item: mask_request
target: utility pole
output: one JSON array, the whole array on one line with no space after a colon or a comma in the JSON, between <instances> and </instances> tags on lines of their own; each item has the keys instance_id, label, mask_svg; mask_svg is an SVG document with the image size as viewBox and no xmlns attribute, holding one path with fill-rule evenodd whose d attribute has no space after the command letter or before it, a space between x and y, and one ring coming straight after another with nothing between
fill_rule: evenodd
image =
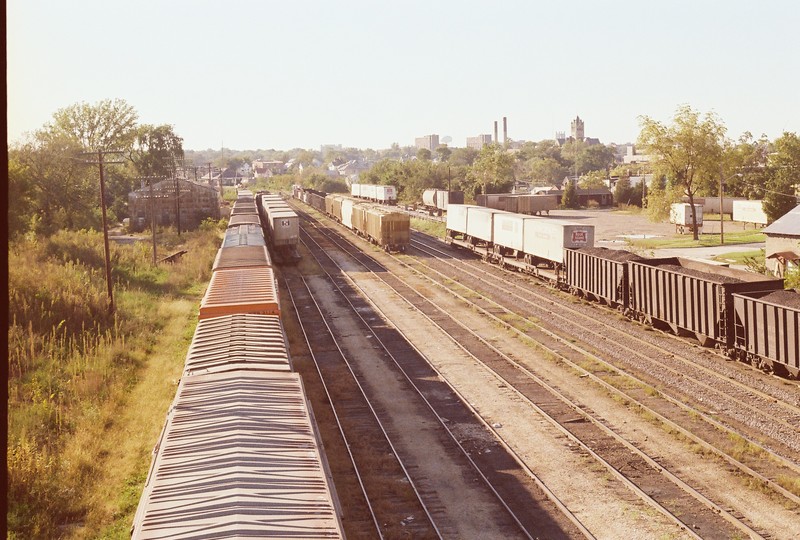
<instances>
[{"instance_id":1,"label":"utility pole","mask_svg":"<svg viewBox=\"0 0 800 540\"><path fill-rule=\"evenodd\" d=\"M113 314L115 310L113 295L113 285L111 271L110 252L105 195L104 164L121 164L125 162L121 161L104 161L105 154L123 154L123 151L111 150L100 150L96 150L97 162L91 161L86 161L83 163L92 164L96 164L99 166L100 184L100 193L103 229L104 235L105 271L107 286L107 292L109 300L109 313ZM91 152L83 153L80 155L95 155L95 151Z\"/></svg>"}]
</instances>

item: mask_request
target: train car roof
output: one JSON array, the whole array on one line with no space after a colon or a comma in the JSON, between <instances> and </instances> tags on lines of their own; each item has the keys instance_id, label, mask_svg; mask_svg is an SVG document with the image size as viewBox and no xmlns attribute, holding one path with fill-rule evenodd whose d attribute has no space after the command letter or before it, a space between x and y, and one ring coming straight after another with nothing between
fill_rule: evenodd
<instances>
[{"instance_id":1,"label":"train car roof","mask_svg":"<svg viewBox=\"0 0 800 540\"><path fill-rule=\"evenodd\" d=\"M341 538L343 534L306 402L300 376L295 373L238 370L231 372L184 376L169 415L132 529L132 538L139 540L162 538L174 539L259 537L294 538Z\"/></svg>"}]
</instances>

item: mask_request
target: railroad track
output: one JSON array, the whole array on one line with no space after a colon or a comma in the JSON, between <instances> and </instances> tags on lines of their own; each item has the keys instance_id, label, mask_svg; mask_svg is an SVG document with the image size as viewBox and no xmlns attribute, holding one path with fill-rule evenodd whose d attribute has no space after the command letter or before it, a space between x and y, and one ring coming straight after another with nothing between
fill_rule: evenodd
<instances>
[{"instance_id":1,"label":"railroad track","mask_svg":"<svg viewBox=\"0 0 800 540\"><path fill-rule=\"evenodd\" d=\"M408 533L421 538L440 538L441 536L422 501L419 493L391 442L379 417L371 405L339 346L322 312L301 275L284 276L284 282L301 327L304 339L314 362L328 402L334 414L337 427L342 438L374 528L370 531L362 522L354 534L363 536L396 537ZM325 381L337 381L334 386ZM348 527L354 521L349 518Z\"/></svg>"},{"instance_id":2,"label":"railroad track","mask_svg":"<svg viewBox=\"0 0 800 540\"><path fill-rule=\"evenodd\" d=\"M676 497L680 499L686 499L685 494L689 492L696 501L700 501L709 515L704 516L713 522L715 517L725 524L717 523L712 530L724 530L729 527L728 532L732 535L743 533L757 537L758 533L746 524L741 517L727 511L704 496L687 484L665 470L656 462L639 452L639 458L646 464L644 468L653 471L650 482L640 476L636 486L631 486L633 490L638 492L645 497L648 483L652 486L659 486L655 490L660 492L660 498L666 501L663 497L664 478L668 477L670 482L683 492ZM506 377L500 374L503 370L503 363L496 363L492 366L487 365L488 369L492 369L505 381L516 386L523 387L530 384L530 379L535 378L528 372L523 380L516 381L513 373ZM617 437L597 419L592 419L588 412L586 416L587 423L602 431L608 436L616 439L617 444L632 452L637 452L635 448L631 448L623 439ZM362 260L362 264L373 265L373 270L377 270L383 280L400 292L405 285L392 283L396 278L389 277L385 268L374 268L374 261L368 258L365 263L362 255L352 254ZM681 515L680 521L685 525L699 517L695 501L689 505L695 508L679 508L673 513ZM418 306L425 312L424 304L428 302L412 292L407 291L404 295L407 299L416 296L420 298ZM574 407L569 407L569 400L562 397L561 399L567 406L568 414L571 418L570 424L574 424ZM665 508L656 501L652 500L653 504L666 514L673 514L671 510ZM463 342L463 333L466 329L452 331ZM432 314L431 321L435 315L437 325L442 326L440 319L442 314ZM492 349L490 345L484 342L477 336L473 336L477 342L481 342L484 347ZM613 457L606 463L610 470L618 470L613 466ZM518 364L514 366L517 372L524 371L523 367ZM502 361L507 365L515 365L506 357ZM565 426L566 431L572 433L571 426ZM563 344L557 344L557 349L563 349ZM530 390L520 391L521 396ZM495 350L496 355L503 356L499 351ZM625 462L623 466L630 466L630 462ZM575 440L586 439L582 437L578 436ZM590 448L586 448L588 452L593 452ZM670 507L673 501L667 501ZM532 396L532 401L538 399ZM554 388L547 391L554 392ZM645 488L637 487L639 484Z\"/></svg>"},{"instance_id":3,"label":"railroad track","mask_svg":"<svg viewBox=\"0 0 800 540\"><path fill-rule=\"evenodd\" d=\"M363 327L371 333L374 344L379 344L387 361L393 361L402 372L406 383L417 393L439 425L439 443L448 449L448 457L462 472L450 476L451 479L467 475L475 475L473 482L481 480L484 487L470 487L471 491L480 488L501 503L480 528L509 538L518 537L532 538L543 531L547 537L573 538L581 534L581 528L565 520L556 521L551 517L554 511L549 499L535 500L522 486L525 473L509 454L496 448L490 452L483 452L485 443L477 438L454 435L451 426L458 426L460 433L475 432L467 427L486 429L452 391L439 381L423 357L409 345L407 341L379 317L371 315L372 307L355 294L350 283L325 251L331 248L319 244L304 232L302 238L303 244L326 272L326 276L360 319ZM445 501L437 495L437 488L427 479L424 465L404 455L402 460L411 480L417 487L420 499L426 507L431 520L443 537L459 537L463 534L444 505ZM390 417L392 413L380 405L372 405L377 417ZM385 427L388 440L398 440L401 434ZM390 426L394 422L390 419L381 422L385 426ZM356 379L361 378L356 369L351 367Z\"/></svg>"},{"instance_id":4,"label":"railroad track","mask_svg":"<svg viewBox=\"0 0 800 540\"><path fill-rule=\"evenodd\" d=\"M717 404L724 403L720 410L735 410L739 416L745 415L750 424L770 427L759 433L761 439L769 437L776 425L782 435L796 438L800 409L793 404L780 401L774 396L731 380L710 369L694 365L691 359L680 356L675 349L666 350L631 333L627 323L624 330L604 322L597 313L587 314L568 305L555 302L551 291L542 292L531 286L519 284L512 280L497 281L498 273L470 264L469 271L461 264L455 265L439 258L443 255L450 260L452 255L416 242L414 248L438 257L436 262L469 276L479 284L462 279L461 284L476 289L489 296L504 299L501 305L487 299L478 301L489 312L503 309L523 317L525 325L531 325L530 317L554 319L547 327L564 342L569 343L576 336L594 346L590 351L581 345L580 353L590 353L600 369L586 371L595 373L614 369L616 376L636 380L638 393L628 389L622 390L628 398L640 403L648 402L646 407L664 419L674 417L676 409L684 413L684 423L689 419L692 430L681 428L677 422L667 420L669 425L746 474L765 484L794 503L800 505L800 496L784 487L783 482L792 487L791 479L800 476L800 467L797 462L771 449L768 445L752 436L747 436L706 412L708 404L701 408L684 403L685 396L670 397L668 386L659 383L670 378L692 383L694 388L708 399L708 392L713 392ZM633 358L646 363L660 378L638 379L627 369L623 372L619 365L629 366ZM718 449L739 445L742 439L758 451L754 456L746 455L736 459ZM715 388L702 380L703 376L714 377L719 388ZM419 258L414 264L424 264L433 270L428 259ZM659 396L650 395L653 384L659 385ZM663 362L663 357L682 365L673 367ZM505 317L501 323L518 329ZM796 459L795 449L789 448L788 453ZM703 429L702 423L712 426L714 430ZM668 403L660 406L655 396ZM698 437L692 433L703 433L705 437ZM567 333L558 328L570 328ZM440 270L435 270L442 276L446 275ZM613 364L609 357L618 359Z\"/></svg>"}]
</instances>

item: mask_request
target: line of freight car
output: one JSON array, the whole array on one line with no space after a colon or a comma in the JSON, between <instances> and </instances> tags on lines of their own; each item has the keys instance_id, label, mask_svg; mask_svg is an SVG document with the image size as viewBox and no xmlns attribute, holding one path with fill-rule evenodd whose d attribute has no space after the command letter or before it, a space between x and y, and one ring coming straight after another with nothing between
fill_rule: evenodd
<instances>
[{"instance_id":1,"label":"line of freight car","mask_svg":"<svg viewBox=\"0 0 800 540\"><path fill-rule=\"evenodd\" d=\"M773 295L771 302L759 302L760 297L770 292L783 290L783 280L681 258L648 259L627 252L593 247L593 231L582 225L479 207L451 205L448 212L446 242L477 252L486 260L536 275L572 292L621 310L628 316L654 326L661 326L677 334L693 336L704 346L715 346L731 357L742 359L762 368L793 377L800 377L800 347L796 293ZM738 293L743 296L737 300L733 296Z\"/></svg>"},{"instance_id":2,"label":"line of freight car","mask_svg":"<svg viewBox=\"0 0 800 540\"><path fill-rule=\"evenodd\" d=\"M445 241L449 244L467 248L478 253L486 260L511 268L543 277L557 284L562 280L565 250L594 246L594 227L564 220L519 214L473 205L458 205L452 204L448 207Z\"/></svg>"},{"instance_id":3,"label":"line of freight car","mask_svg":"<svg viewBox=\"0 0 800 540\"><path fill-rule=\"evenodd\" d=\"M325 213L356 233L387 251L394 251L405 252L410 242L410 217L404 212L378 205L361 201L345 195L328 194L325 199Z\"/></svg>"},{"instance_id":4,"label":"line of freight car","mask_svg":"<svg viewBox=\"0 0 800 540\"><path fill-rule=\"evenodd\" d=\"M293 372L285 333L279 314L277 285L272 274L272 265L261 228L250 224L229 227L216 258L212 279L201 303L199 320L185 363L184 372L159 440L131 531L132 539L196 539L198 532L209 537L343 537L338 502L311 411L299 375Z\"/></svg>"},{"instance_id":5,"label":"line of freight car","mask_svg":"<svg viewBox=\"0 0 800 540\"><path fill-rule=\"evenodd\" d=\"M729 356L749 363L762 369L795 378L800 377L800 295L792 291L783 291L783 280L682 258L645 258L623 250L611 250L604 248L585 248L565 252L566 271L565 284L571 292L606 304L622 311L628 316L649 324L663 327L676 334L694 336L703 346L715 346Z\"/></svg>"},{"instance_id":6,"label":"line of freight car","mask_svg":"<svg viewBox=\"0 0 800 540\"><path fill-rule=\"evenodd\" d=\"M355 183L351 185L350 195L355 198L362 199L373 202L392 205L397 203L397 187L389 185L359 184Z\"/></svg>"},{"instance_id":7,"label":"line of freight car","mask_svg":"<svg viewBox=\"0 0 800 540\"><path fill-rule=\"evenodd\" d=\"M260 192L255 199L258 212L264 231L275 253L276 259L282 263L297 263L301 258L298 250L299 238L299 217L280 195Z\"/></svg>"}]
</instances>

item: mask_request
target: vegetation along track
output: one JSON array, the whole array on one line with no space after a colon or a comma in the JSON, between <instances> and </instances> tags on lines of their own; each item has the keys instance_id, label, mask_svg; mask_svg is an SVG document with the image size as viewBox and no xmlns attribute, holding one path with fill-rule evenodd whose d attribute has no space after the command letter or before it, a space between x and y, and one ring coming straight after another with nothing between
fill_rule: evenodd
<instances>
[{"instance_id":1,"label":"vegetation along track","mask_svg":"<svg viewBox=\"0 0 800 540\"><path fill-rule=\"evenodd\" d=\"M446 500L445 495L458 499L469 498L474 490L484 492L483 499L494 499L487 514L492 519L476 524L475 534L498 534L504 537L525 537L572 538L590 535L570 513L539 486L510 451L488 435L488 428L447 384L443 382L424 357L392 327L387 325L365 298L354 290L355 286L325 251L341 249L318 232L303 230L303 243L325 269L329 276L380 345L383 359L395 366L416 398L410 398L423 403L433 421L439 426L439 445L447 451L446 459L456 465L459 470L442 478L445 483L459 482L462 477L472 479L464 489L455 490L449 495L441 493L436 481L423 476L432 473L419 463L408 467L415 482L429 487L421 489L422 500L432 499L432 517L447 536L463 536L470 533L444 512L461 503L457 500ZM436 464L435 448L427 448L426 459ZM415 478L415 472L423 475L422 479ZM462 513L460 520L470 519Z\"/></svg>"},{"instance_id":2,"label":"vegetation along track","mask_svg":"<svg viewBox=\"0 0 800 540\"><path fill-rule=\"evenodd\" d=\"M520 331L534 320L541 329L555 334L572 347L591 356L594 366L581 363L583 367L612 383L630 399L640 404L700 445L796 504L800 504L796 479L800 477L798 458L800 454L800 413L796 382L778 380L766 385L758 379L773 379L743 366L727 364L718 356L686 342L639 330L639 326L615 314L603 313L592 305L575 304L576 298L563 299L538 285L511 279L496 268L473 261L453 259L452 251L443 253L435 239L417 234L426 241L414 241L414 248L429 257L413 259L439 274L458 279L459 283L486 296L476 301L492 313L500 309L520 317L518 321L503 316L503 323ZM745 372L739 381L730 372L739 370ZM697 362L698 350L705 361L702 365ZM740 451L744 440L749 451ZM572 343L577 338L582 343L578 346ZM745 384L754 378L752 387Z\"/></svg>"},{"instance_id":3,"label":"vegetation along track","mask_svg":"<svg viewBox=\"0 0 800 540\"><path fill-rule=\"evenodd\" d=\"M727 512L721 507L703 496L687 484L672 475L658 464L641 453L639 453L642 458L654 472L656 476L652 479L653 483L651 487L653 491L658 493L658 499L666 501L668 506L674 506L674 500L669 497L665 497L663 487L663 478L659 479L657 475L659 474L669 477L672 482L682 490L693 494L693 496L704 503L704 508L710 511L710 514L720 514L734 529L738 529L738 533L734 530L728 530L727 532L733 534L741 534L742 531L752 536L757 536L758 534L743 522L747 520L741 520L731 512ZM687 515L687 509L681 508L677 508L675 513L681 514L681 520L685 523L691 522L695 524L701 519L706 519L697 517L697 509L693 508ZM396 280L388 276L385 268L379 268L381 278L388 282ZM648 481L640 476L635 483L647 487ZM710 529L704 527L704 530L710 530L723 531L724 529L720 524L716 524ZM708 515L707 518L712 521L704 521L705 525L714 521L714 515ZM556 343L556 349L564 349L563 344ZM621 439L617 438L617 442L622 446L627 446ZM391 284L399 293L402 286L397 287L397 284ZM677 496L678 499L688 500L685 496ZM602 422L597 422L596 427L602 427ZM521 381L520 387L525 386L525 381ZM413 296L405 293L407 299ZM629 463L623 463L622 466L629 466ZM694 506L695 504L690 502L689 506ZM459 340L462 341L462 337L458 337ZM585 440L592 440L590 437ZM613 436L613 432L608 434Z\"/></svg>"}]
</instances>

